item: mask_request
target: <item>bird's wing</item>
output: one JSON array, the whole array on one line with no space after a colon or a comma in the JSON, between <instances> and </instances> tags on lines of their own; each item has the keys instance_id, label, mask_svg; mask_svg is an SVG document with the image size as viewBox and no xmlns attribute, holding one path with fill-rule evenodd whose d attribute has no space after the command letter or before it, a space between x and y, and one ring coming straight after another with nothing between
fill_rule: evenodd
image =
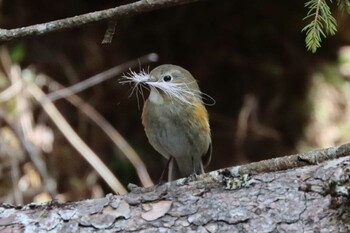
<instances>
[{"instance_id":1,"label":"bird's wing","mask_svg":"<svg viewBox=\"0 0 350 233\"><path fill-rule=\"evenodd\" d=\"M212 143L210 143L207 151L202 157L202 161L205 168L210 164L212 156Z\"/></svg>"}]
</instances>

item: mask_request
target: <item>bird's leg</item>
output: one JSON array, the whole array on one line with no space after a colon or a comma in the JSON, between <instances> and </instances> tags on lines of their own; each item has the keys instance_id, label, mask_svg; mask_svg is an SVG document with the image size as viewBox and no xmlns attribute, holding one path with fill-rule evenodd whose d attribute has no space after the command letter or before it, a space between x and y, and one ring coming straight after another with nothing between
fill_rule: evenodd
<instances>
[{"instance_id":1,"label":"bird's leg","mask_svg":"<svg viewBox=\"0 0 350 233\"><path fill-rule=\"evenodd\" d=\"M170 156L167 162L165 167L162 172L158 182L159 185L164 183L165 181L165 179L164 178L166 173L168 173L169 167L170 162L174 159L172 156Z\"/></svg>"},{"instance_id":2,"label":"bird's leg","mask_svg":"<svg viewBox=\"0 0 350 233\"><path fill-rule=\"evenodd\" d=\"M198 175L199 175L197 172L197 170L195 166L194 158L193 155L191 161L192 163L193 173L188 176L187 179L188 182L196 180Z\"/></svg>"}]
</instances>

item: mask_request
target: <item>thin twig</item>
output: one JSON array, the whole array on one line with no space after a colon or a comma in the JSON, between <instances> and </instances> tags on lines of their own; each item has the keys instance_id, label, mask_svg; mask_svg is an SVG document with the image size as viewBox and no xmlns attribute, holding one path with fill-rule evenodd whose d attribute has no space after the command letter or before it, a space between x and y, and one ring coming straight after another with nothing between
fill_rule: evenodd
<instances>
[{"instance_id":1,"label":"thin twig","mask_svg":"<svg viewBox=\"0 0 350 233\"><path fill-rule=\"evenodd\" d=\"M128 4L105 10L98 11L81 15L39 24L13 29L0 29L0 42L9 41L14 39L21 38L29 36L40 35L55 31L74 28L80 26L90 24L92 23L110 19L116 20L127 17L163 8L194 2L198 1L200 0L142 0Z\"/></svg>"},{"instance_id":2,"label":"thin twig","mask_svg":"<svg viewBox=\"0 0 350 233\"><path fill-rule=\"evenodd\" d=\"M13 185L13 196L16 204L19 205L23 204L24 203L23 198L23 196L19 189L18 184L20 177L20 172L19 163L18 159L14 156L10 154L8 154L9 158L11 161L11 177Z\"/></svg>"},{"instance_id":3,"label":"thin twig","mask_svg":"<svg viewBox=\"0 0 350 233\"><path fill-rule=\"evenodd\" d=\"M11 151L10 146L9 144L8 146L4 146L2 149L2 153L6 154L10 162L11 170L11 176L13 191L11 197L17 205L20 205L24 203L23 201L23 197L22 193L19 189L18 184L20 177L20 170L19 166L20 162L20 158L13 153L13 148ZM16 133L12 123L8 118L3 110L0 107L0 116L1 122L0 124L2 128L3 124L7 126L17 138L18 141L20 141L19 137L17 135L17 131ZM24 154L28 154L24 147L23 150Z\"/></svg>"},{"instance_id":4,"label":"thin twig","mask_svg":"<svg viewBox=\"0 0 350 233\"><path fill-rule=\"evenodd\" d=\"M49 98L47 98L44 92L37 86L33 83L27 83L27 88L30 93L41 105L45 111L66 138L80 153L88 163L93 166L102 178L109 186L115 193L124 194L126 193L126 190L120 182L108 168L100 159L86 144L77 134L68 123Z\"/></svg>"},{"instance_id":5,"label":"thin twig","mask_svg":"<svg viewBox=\"0 0 350 233\"><path fill-rule=\"evenodd\" d=\"M12 84L4 90L0 92L0 103L3 102L5 102L14 97L21 91L21 87L20 82L15 82L17 83Z\"/></svg>"},{"instance_id":6,"label":"thin twig","mask_svg":"<svg viewBox=\"0 0 350 233\"><path fill-rule=\"evenodd\" d=\"M146 187L153 186L153 183L148 173L145 165L136 152L129 144L124 138L104 117L92 107L82 99L78 95L72 94L64 98L68 101L75 106L84 113L84 114L98 125L115 144L118 148L132 164L135 168L139 178L143 186ZM56 82L48 77L46 77L50 82L49 87L57 86L62 87L62 85Z\"/></svg>"},{"instance_id":7,"label":"thin twig","mask_svg":"<svg viewBox=\"0 0 350 233\"><path fill-rule=\"evenodd\" d=\"M136 152L121 135L105 118L78 96L75 94L88 88L118 75L132 67L145 63L154 62L158 61L158 55L154 53L151 53L117 66L89 78L81 82L65 88L61 85L50 78L45 76L54 86L62 88L58 90L55 90L46 96L52 101L57 100L61 98L65 98L79 109L85 113L85 115L97 124L115 144L119 149L129 160L135 168L143 186L148 187L154 185L148 173L145 165ZM52 91L52 85L48 84L49 87Z\"/></svg>"},{"instance_id":8,"label":"thin twig","mask_svg":"<svg viewBox=\"0 0 350 233\"><path fill-rule=\"evenodd\" d=\"M57 185L55 180L51 177L46 168L45 164L40 158L39 150L30 143L17 128L8 118L5 113L1 108L0 111L0 117L3 121L10 129L16 136L19 141L24 153L28 156L33 163L36 169L37 169L43 180L45 191L49 192L54 198L57 194Z\"/></svg>"},{"instance_id":9,"label":"thin twig","mask_svg":"<svg viewBox=\"0 0 350 233\"><path fill-rule=\"evenodd\" d=\"M114 34L115 34L116 26L117 26L117 22L116 20L112 20L108 22L108 26L103 39L102 42L102 44L107 44L112 42Z\"/></svg>"},{"instance_id":10,"label":"thin twig","mask_svg":"<svg viewBox=\"0 0 350 233\"><path fill-rule=\"evenodd\" d=\"M134 60L130 61L114 67L103 72L93 76L81 82L75 84L69 87L63 88L61 89L48 94L47 96L51 101L55 101L61 98L63 98L73 94L75 94L84 90L100 83L116 76L127 70L131 67L133 67L139 64L152 62L156 62L158 59L158 55L154 53L151 53Z\"/></svg>"},{"instance_id":11,"label":"thin twig","mask_svg":"<svg viewBox=\"0 0 350 233\"><path fill-rule=\"evenodd\" d=\"M52 178L47 169L46 165L41 156L41 151L28 140L28 136L32 133L33 123L33 114L30 110L30 102L26 92L23 88L23 79L20 67L17 65L13 65L9 64L10 67L6 69L8 73L7 76L10 80L13 85L19 85L21 91L15 96L16 100L16 108L17 118L18 118L16 122L19 128L18 131L14 131L21 144L25 151L27 151L30 159L41 176L45 187L45 190L50 193L52 197L57 196L57 185L56 181ZM8 56L4 52L2 56ZM15 128L13 126L13 131Z\"/></svg>"}]
</instances>

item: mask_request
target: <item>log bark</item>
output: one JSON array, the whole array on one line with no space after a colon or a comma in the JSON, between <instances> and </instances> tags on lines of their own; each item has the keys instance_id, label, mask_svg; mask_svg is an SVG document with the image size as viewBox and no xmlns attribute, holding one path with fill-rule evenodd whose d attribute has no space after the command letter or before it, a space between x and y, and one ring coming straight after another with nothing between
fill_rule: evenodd
<instances>
[{"instance_id":1,"label":"log bark","mask_svg":"<svg viewBox=\"0 0 350 233\"><path fill-rule=\"evenodd\" d=\"M224 169L199 176L180 180L151 188L141 188L130 185L131 192L122 196L109 194L105 198L68 203L53 202L42 204L31 204L21 207L2 204L0 208L0 232L107 232L299 232L349 232L350 225L349 198L350 155L310 166L254 175L235 175L229 170Z\"/></svg>"}]
</instances>

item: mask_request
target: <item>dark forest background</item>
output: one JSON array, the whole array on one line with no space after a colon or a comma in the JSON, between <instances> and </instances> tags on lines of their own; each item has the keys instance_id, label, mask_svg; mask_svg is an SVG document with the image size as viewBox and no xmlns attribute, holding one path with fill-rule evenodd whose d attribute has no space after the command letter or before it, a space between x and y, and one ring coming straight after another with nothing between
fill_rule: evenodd
<instances>
[{"instance_id":1,"label":"dark forest background","mask_svg":"<svg viewBox=\"0 0 350 233\"><path fill-rule=\"evenodd\" d=\"M235 165L338 144L349 141L348 121L350 96L348 79L350 75L349 66L350 21L348 16L334 9L334 15L338 22L338 31L336 35L323 40L321 48L314 55L305 48L305 34L300 31L307 24L303 20L307 11L304 7L304 1L254 1L244 2L224 0L220 1L205 1L164 9L119 20L112 43L101 44L107 25L107 21L70 30L22 39L3 44L8 50L13 63L18 63L23 69L29 67L37 73L44 73L67 87L112 67L152 52L159 55L158 63L143 64L144 69L167 63L180 65L189 70L199 82L201 89L216 100L215 106L207 106L210 115L214 153L208 171ZM121 75L80 93L81 97L95 108L118 130L139 154L154 181L158 180L165 162L148 143L142 127L140 117L141 113L134 95L129 99L130 88L116 82ZM95 179L92 186L88 181L94 173L93 168L77 153L37 105L33 110L35 122L51 127L55 136L52 152L41 155L48 169L57 182L58 199L73 200L100 196L111 191L101 180ZM59 1L27 0L2 0L0 4L0 28L16 28L114 7L131 1L92 0ZM57 100L56 106L83 139L102 159L124 185L131 183L140 184L134 168L102 132L99 128L92 124L74 107L63 100ZM5 169L0 177L2 201L12 202L11 191L15 183L9 179ZM20 178L28 176L28 172L37 173L29 158L25 157L19 162ZM26 195L24 202L47 200L38 198L44 191ZM8 104L0 103L3 109L12 109ZM4 154L0 159L0 163L8 160Z\"/></svg>"}]
</instances>

